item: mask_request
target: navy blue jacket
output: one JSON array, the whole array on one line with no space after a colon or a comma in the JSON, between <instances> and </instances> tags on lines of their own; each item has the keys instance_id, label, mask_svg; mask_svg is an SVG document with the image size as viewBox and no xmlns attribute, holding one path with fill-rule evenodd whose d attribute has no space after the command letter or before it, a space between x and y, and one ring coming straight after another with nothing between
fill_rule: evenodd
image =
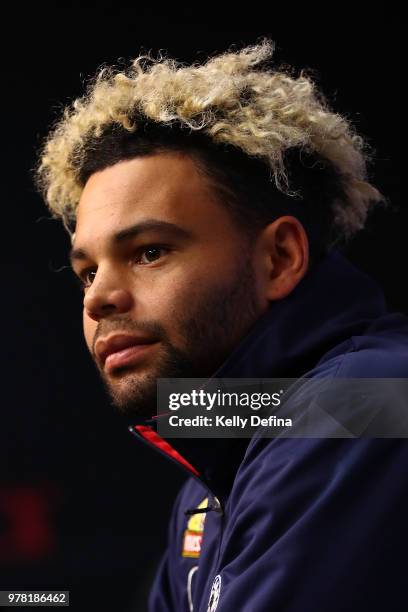
<instances>
[{"instance_id":1,"label":"navy blue jacket","mask_svg":"<svg viewBox=\"0 0 408 612\"><path fill-rule=\"evenodd\" d=\"M408 611L408 441L403 439L382 439L266 438L255 436L250 440L230 439L181 439L163 441L150 426L134 426L134 433L164 455L176 461L189 476L176 499L169 525L168 543L150 595L149 608L152 612L299 612ZM403 314L388 314L381 289L335 250L309 272L289 296L273 304L217 372L216 377L295 377L320 375L349 378L408 378L408 320Z\"/></svg>"}]
</instances>

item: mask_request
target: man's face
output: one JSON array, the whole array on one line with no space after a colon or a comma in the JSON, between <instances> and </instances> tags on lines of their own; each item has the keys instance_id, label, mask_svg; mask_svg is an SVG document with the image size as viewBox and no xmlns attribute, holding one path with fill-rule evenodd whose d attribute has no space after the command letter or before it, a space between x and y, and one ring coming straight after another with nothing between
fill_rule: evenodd
<instances>
[{"instance_id":1,"label":"man's face","mask_svg":"<svg viewBox=\"0 0 408 612\"><path fill-rule=\"evenodd\" d=\"M72 259L73 268L85 283L83 320L86 342L114 403L125 413L150 415L155 411L156 379L162 377L207 377L214 373L265 309L257 295L252 253L247 240L232 221L230 212L215 199L206 180L198 171L191 158L170 153L162 153L118 163L92 175L83 190L77 213L77 224Z\"/></svg>"}]
</instances>

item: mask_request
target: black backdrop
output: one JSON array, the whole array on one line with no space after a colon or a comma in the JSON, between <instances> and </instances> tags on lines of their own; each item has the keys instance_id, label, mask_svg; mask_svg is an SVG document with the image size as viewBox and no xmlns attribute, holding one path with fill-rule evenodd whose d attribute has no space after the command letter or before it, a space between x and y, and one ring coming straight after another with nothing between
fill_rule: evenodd
<instances>
[{"instance_id":1,"label":"black backdrop","mask_svg":"<svg viewBox=\"0 0 408 612\"><path fill-rule=\"evenodd\" d=\"M60 5L9 6L3 18L2 86L4 107L1 123L3 159L2 219L3 268L3 374L0 443L0 589L71 589L71 609L82 610L144 611L147 588L164 543L170 506L183 478L176 468L136 442L127 431L126 423L110 406L87 355L81 333L81 296L65 265L68 240L58 222L50 220L32 184L30 169L34 165L36 148L61 107L83 92L83 81L103 64L136 56L140 51L165 49L178 60L201 60L209 53L226 50L231 44L250 44L267 35L277 42L276 61L314 69L317 79L333 106L350 117L377 150L374 182L400 211L374 214L367 230L348 249L349 258L379 281L392 308L408 312L406 250L408 219L404 190L398 180L404 175L405 75L402 54L405 44L400 18L390 8L358 20L354 14L339 15L337 7L300 15L294 7L286 16L277 16L274 10L235 9L233 19L209 4L187 12L175 7L142 9L132 4L66 2Z\"/></svg>"}]
</instances>

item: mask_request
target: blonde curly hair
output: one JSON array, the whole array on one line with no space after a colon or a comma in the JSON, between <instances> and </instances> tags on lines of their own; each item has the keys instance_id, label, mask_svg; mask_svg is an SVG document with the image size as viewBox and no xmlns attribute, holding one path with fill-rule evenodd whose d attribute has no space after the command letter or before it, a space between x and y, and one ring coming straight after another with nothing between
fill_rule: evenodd
<instances>
[{"instance_id":1,"label":"blonde curly hair","mask_svg":"<svg viewBox=\"0 0 408 612\"><path fill-rule=\"evenodd\" d=\"M220 147L227 145L264 163L269 170L269 178L277 189L289 196L297 195L289 183L285 157L288 151L296 149L315 156L331 167L341 187L338 195L325 205L331 209L332 221L341 237L347 238L363 227L371 204L383 201L381 193L367 181L368 147L346 118L332 112L311 79L303 71L297 79L287 70L276 71L260 66L272 57L274 47L272 41L264 40L260 44L209 58L205 64L186 66L164 57L139 56L129 68L121 71L114 67L104 67L89 83L86 94L66 109L44 142L36 172L36 182L54 216L61 217L67 229L75 219L76 210L84 185L82 169L89 153L89 143L98 141L109 128L121 128L136 139L146 121L162 127L177 126L193 134L200 133Z\"/></svg>"}]
</instances>

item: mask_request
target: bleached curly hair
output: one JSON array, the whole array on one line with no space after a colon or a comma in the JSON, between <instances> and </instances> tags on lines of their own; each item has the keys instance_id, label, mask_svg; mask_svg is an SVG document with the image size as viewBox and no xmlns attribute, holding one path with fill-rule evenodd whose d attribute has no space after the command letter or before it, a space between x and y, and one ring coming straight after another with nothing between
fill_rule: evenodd
<instances>
[{"instance_id":1,"label":"bleached curly hair","mask_svg":"<svg viewBox=\"0 0 408 612\"><path fill-rule=\"evenodd\" d=\"M126 137L128 141L148 138L147 126L154 126L156 131L184 133L192 143L197 135L228 156L234 151L268 169L267 180L277 193L285 195L287 200L299 198L308 199L302 192L303 184L291 185L290 153L296 151L313 162L307 169L324 168L330 173L332 189L325 193L324 206L331 226L336 227L336 237L348 238L364 226L370 205L384 200L378 190L367 180L368 147L347 119L331 111L312 79L303 72L296 78L287 70L272 70L266 63L272 57L274 46L270 40L264 41L236 52L230 51L211 58L201 65L183 65L171 59L140 56L125 70L106 66L89 82L86 94L66 109L44 142L36 172L36 182L54 216L61 217L68 230L75 222L76 208L89 173L131 155L123 152L98 165L98 158L103 156L104 139L109 135L110 140ZM313 172L314 194L319 193L319 173ZM273 211L274 201L270 196L268 204Z\"/></svg>"}]
</instances>

